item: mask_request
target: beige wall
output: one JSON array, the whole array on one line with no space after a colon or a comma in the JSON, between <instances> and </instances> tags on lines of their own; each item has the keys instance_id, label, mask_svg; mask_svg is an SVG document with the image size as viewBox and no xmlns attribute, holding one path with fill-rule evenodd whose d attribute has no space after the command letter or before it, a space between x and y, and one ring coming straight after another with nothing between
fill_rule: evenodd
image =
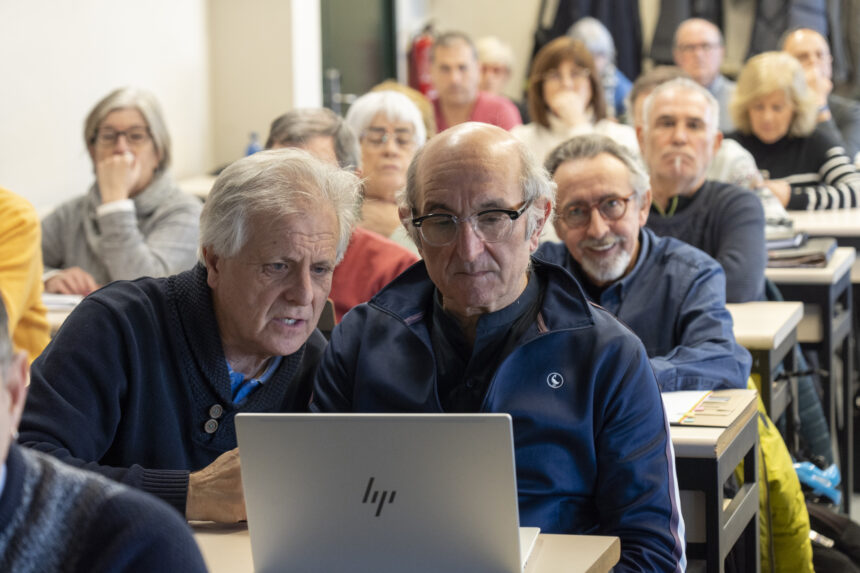
<instances>
[{"instance_id":1,"label":"beige wall","mask_svg":"<svg viewBox=\"0 0 860 573\"><path fill-rule=\"evenodd\" d=\"M145 3L128 0L92 0L69 2L36 1L0 1L4 56L0 58L0 77L4 83L0 97L0 184L27 198L43 212L54 204L84 193L92 182L92 167L81 135L84 118L96 101L118 86L135 85L153 90L163 107L174 144L174 172L180 176L199 172L211 166L209 88L205 0L149 0Z\"/></svg>"}]
</instances>

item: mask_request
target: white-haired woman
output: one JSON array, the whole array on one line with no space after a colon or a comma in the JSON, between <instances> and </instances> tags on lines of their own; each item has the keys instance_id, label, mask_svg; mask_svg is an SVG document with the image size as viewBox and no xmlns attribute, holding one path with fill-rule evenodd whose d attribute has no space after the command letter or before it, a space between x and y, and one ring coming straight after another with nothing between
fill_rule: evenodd
<instances>
[{"instance_id":1,"label":"white-haired woman","mask_svg":"<svg viewBox=\"0 0 860 573\"><path fill-rule=\"evenodd\" d=\"M857 207L860 196L860 175L845 152L843 143L829 132L817 126L818 109L814 94L808 88L802 66L794 57L782 52L766 52L750 59L741 71L730 107L733 120L738 131L730 136L751 152L759 168L770 177L766 184L789 210L831 209Z\"/></svg>"},{"instance_id":2,"label":"white-haired woman","mask_svg":"<svg viewBox=\"0 0 860 573\"><path fill-rule=\"evenodd\" d=\"M351 105L345 119L360 139L362 167L360 173L364 180L364 196L361 226L397 241L414 250L415 246L407 237L401 225L395 195L405 186L407 169L416 151L426 142L426 132L420 111L406 95L392 91L378 91L363 95Z\"/></svg>"},{"instance_id":3,"label":"white-haired woman","mask_svg":"<svg viewBox=\"0 0 860 573\"><path fill-rule=\"evenodd\" d=\"M198 234L198 221L202 206L199 200L181 192L167 172L170 161L170 138L158 103L149 92L133 88L121 88L112 92L95 105L85 121L84 137L97 179L87 194L62 204L42 221L42 252L46 272L45 291L50 292L84 295L111 281L149 276L164 276L188 269L195 264Z\"/></svg>"}]
</instances>

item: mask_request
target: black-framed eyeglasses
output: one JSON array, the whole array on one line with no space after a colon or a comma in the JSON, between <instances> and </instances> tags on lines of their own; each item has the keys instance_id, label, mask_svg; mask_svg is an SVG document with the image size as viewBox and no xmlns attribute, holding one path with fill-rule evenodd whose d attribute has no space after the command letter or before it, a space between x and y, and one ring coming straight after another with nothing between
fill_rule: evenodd
<instances>
[{"instance_id":1,"label":"black-framed eyeglasses","mask_svg":"<svg viewBox=\"0 0 860 573\"><path fill-rule=\"evenodd\" d=\"M115 145L120 136L124 136L129 145L134 146L139 146L144 144L150 140L151 136L149 129L146 127L133 127L124 131L109 129L99 129L95 138L95 142L100 145L107 146L111 146Z\"/></svg>"},{"instance_id":2,"label":"black-framed eyeglasses","mask_svg":"<svg viewBox=\"0 0 860 573\"><path fill-rule=\"evenodd\" d=\"M570 228L580 228L586 226L590 223L593 210L596 208L603 218L610 221L614 221L623 217L626 212L628 203L635 195L635 193L625 197L611 196L603 198L599 201L590 203L582 202L573 203L566 206L560 215L560 219Z\"/></svg>"},{"instance_id":3,"label":"black-framed eyeglasses","mask_svg":"<svg viewBox=\"0 0 860 573\"><path fill-rule=\"evenodd\" d=\"M565 80L569 80L574 83L579 80L584 80L590 78L590 73L588 69L580 68L574 68L568 73L562 73L560 69L553 69L543 74L542 78L544 82L557 82L561 83Z\"/></svg>"},{"instance_id":4,"label":"black-framed eyeglasses","mask_svg":"<svg viewBox=\"0 0 860 573\"><path fill-rule=\"evenodd\" d=\"M393 140L401 149L407 149L413 146L415 142L414 134L406 130L401 129L391 132L383 128L373 127L369 127L363 133L361 139L376 147L384 146L389 141Z\"/></svg>"},{"instance_id":5,"label":"black-framed eyeglasses","mask_svg":"<svg viewBox=\"0 0 860 573\"><path fill-rule=\"evenodd\" d=\"M703 43L683 44L677 45L677 49L682 53L689 54L699 50L707 53L720 48L721 44L718 42L701 42Z\"/></svg>"},{"instance_id":6,"label":"black-framed eyeglasses","mask_svg":"<svg viewBox=\"0 0 860 573\"><path fill-rule=\"evenodd\" d=\"M516 210L504 209L488 209L462 218L454 215L441 213L433 213L412 219L412 225L418 229L422 241L432 246L445 246L456 240L459 224L468 222L477 236L486 243L493 243L503 241L510 237L515 222L526 210L531 202L526 202Z\"/></svg>"}]
</instances>

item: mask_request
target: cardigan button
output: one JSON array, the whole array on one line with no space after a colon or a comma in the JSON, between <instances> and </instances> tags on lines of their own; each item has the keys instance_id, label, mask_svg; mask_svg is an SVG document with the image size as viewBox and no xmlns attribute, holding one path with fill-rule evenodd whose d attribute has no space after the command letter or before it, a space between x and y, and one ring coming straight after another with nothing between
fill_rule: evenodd
<instances>
[{"instance_id":1,"label":"cardigan button","mask_svg":"<svg viewBox=\"0 0 860 573\"><path fill-rule=\"evenodd\" d=\"M214 419L211 419L204 423L204 431L209 434L216 432L219 426L218 422Z\"/></svg>"},{"instance_id":2,"label":"cardigan button","mask_svg":"<svg viewBox=\"0 0 860 573\"><path fill-rule=\"evenodd\" d=\"M209 412L210 418L217 419L221 417L223 413L223 407L219 404L215 404L210 407Z\"/></svg>"}]
</instances>

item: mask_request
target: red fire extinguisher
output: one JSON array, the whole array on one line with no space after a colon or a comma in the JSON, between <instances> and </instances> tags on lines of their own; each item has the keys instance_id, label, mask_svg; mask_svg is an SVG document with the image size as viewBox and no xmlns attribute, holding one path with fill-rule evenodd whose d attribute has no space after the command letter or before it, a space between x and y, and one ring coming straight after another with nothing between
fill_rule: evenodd
<instances>
[{"instance_id":1,"label":"red fire extinguisher","mask_svg":"<svg viewBox=\"0 0 860 573\"><path fill-rule=\"evenodd\" d=\"M419 35L415 37L412 43L409 56L409 85L426 96L431 98L435 96L430 77L430 52L434 42L432 24L428 24Z\"/></svg>"}]
</instances>

